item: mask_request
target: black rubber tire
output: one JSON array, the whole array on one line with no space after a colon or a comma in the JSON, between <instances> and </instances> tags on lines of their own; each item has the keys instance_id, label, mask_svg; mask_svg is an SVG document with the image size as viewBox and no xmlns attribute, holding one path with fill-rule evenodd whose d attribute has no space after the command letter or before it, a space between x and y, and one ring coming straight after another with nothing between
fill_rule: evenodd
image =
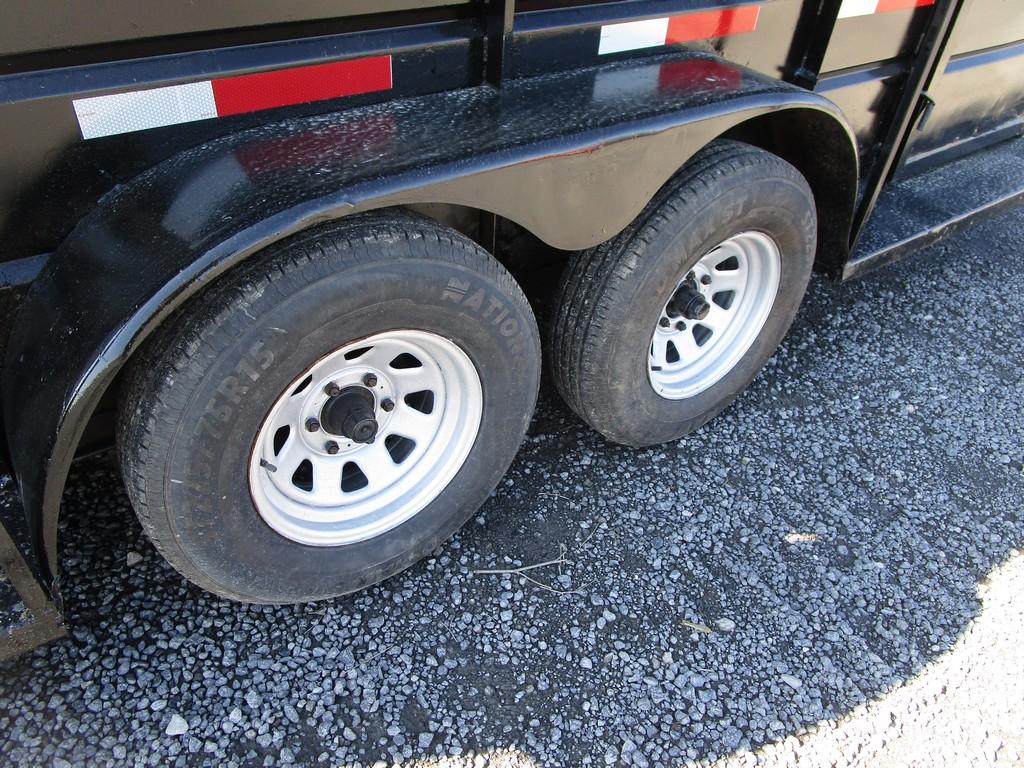
<instances>
[{"instance_id":1,"label":"black rubber tire","mask_svg":"<svg viewBox=\"0 0 1024 768\"><path fill-rule=\"evenodd\" d=\"M631 446L651 445L676 439L700 427L729 404L751 382L786 334L803 296L816 250L816 213L813 195L805 179L793 166L776 156L740 142L718 141L701 151L667 184L626 230L600 246L572 255L561 279L549 347L549 366L556 385L565 401L578 415L610 441ZM782 266L780 285L772 310L757 339L729 373L709 388L689 398L674 401L657 395L648 378L648 347L656 320L680 280L706 252L732 235L749 230L766 232L780 245Z\"/></svg>"},{"instance_id":2,"label":"black rubber tire","mask_svg":"<svg viewBox=\"0 0 1024 768\"><path fill-rule=\"evenodd\" d=\"M459 234L426 218L390 212L361 215L312 230L276 244L226 275L167 322L143 348L129 370L120 406L118 448L127 491L146 533L166 559L187 578L208 591L237 600L264 603L304 602L362 589L400 571L435 549L469 518L500 480L518 449L534 409L540 374L540 346L535 319L523 294L508 272L480 247ZM264 416L289 383L316 360L351 341L386 330L411 327L436 332L456 342L474 361L483 386L484 404L479 434L462 468L434 501L406 522L372 539L338 547L306 546L279 535L258 515L250 496L247 470L250 450Z\"/></svg>"}]
</instances>

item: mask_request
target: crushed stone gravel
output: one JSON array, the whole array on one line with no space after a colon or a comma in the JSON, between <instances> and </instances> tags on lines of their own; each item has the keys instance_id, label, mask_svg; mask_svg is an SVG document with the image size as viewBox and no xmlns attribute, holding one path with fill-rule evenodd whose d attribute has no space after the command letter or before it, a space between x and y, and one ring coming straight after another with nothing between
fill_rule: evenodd
<instances>
[{"instance_id":1,"label":"crushed stone gravel","mask_svg":"<svg viewBox=\"0 0 1024 768\"><path fill-rule=\"evenodd\" d=\"M1024 469L1024 277L1018 244L1024 241L1024 208L1001 214L901 263L842 286L815 279L792 332L749 391L715 421L677 443L639 451L606 444L546 392L527 440L509 474L472 522L432 557L385 583L352 596L313 605L274 607L233 604L191 587L161 560L136 525L109 458L78 464L67 491L60 537L70 637L0 666L0 755L18 765L293 765L540 766L829 765L1020 766L1024 749ZM480 569L510 569L554 559L559 563L522 574L477 574Z\"/></svg>"}]
</instances>

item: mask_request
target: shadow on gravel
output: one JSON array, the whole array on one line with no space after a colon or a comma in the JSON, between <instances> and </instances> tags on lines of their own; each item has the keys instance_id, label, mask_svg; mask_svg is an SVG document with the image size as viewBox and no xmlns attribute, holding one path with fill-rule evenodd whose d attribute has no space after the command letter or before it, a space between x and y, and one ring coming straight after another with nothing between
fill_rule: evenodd
<instances>
[{"instance_id":1,"label":"shadow on gravel","mask_svg":"<svg viewBox=\"0 0 1024 768\"><path fill-rule=\"evenodd\" d=\"M317 605L271 608L231 604L190 587L157 556L136 525L111 462L97 459L78 466L66 494L62 554L71 637L0 668L0 751L12 763L258 764L355 764L461 755L468 765L478 753L501 765L681 764L712 759L800 733L906 682L952 646L979 609L975 586L1024 542L1022 345L1024 278L1013 243L1024 239L1024 211L979 226L938 249L844 287L817 280L787 342L752 388L726 413L680 443L635 451L606 444L545 392L529 438L505 481L475 519L433 558L362 594ZM565 563L516 574L480 575L474 569L518 567L558 558L563 546ZM188 731L167 736L169 723Z\"/></svg>"}]
</instances>

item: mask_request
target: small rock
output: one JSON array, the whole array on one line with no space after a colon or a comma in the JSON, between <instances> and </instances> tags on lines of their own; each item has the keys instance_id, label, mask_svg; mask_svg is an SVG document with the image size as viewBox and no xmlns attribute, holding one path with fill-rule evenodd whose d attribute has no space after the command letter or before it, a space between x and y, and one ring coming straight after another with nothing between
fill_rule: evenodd
<instances>
[{"instance_id":1,"label":"small rock","mask_svg":"<svg viewBox=\"0 0 1024 768\"><path fill-rule=\"evenodd\" d=\"M802 681L798 678L794 676L786 674L782 674L780 677L781 682L795 690L799 690L802 686Z\"/></svg>"},{"instance_id":2,"label":"small rock","mask_svg":"<svg viewBox=\"0 0 1024 768\"><path fill-rule=\"evenodd\" d=\"M732 632L737 627L734 621L728 618L721 618L716 621L716 625L718 629L724 632Z\"/></svg>"},{"instance_id":3,"label":"small rock","mask_svg":"<svg viewBox=\"0 0 1024 768\"><path fill-rule=\"evenodd\" d=\"M128 567L132 567L136 565L142 561L142 557L140 554L133 551L128 551L126 557L126 564Z\"/></svg>"},{"instance_id":4,"label":"small rock","mask_svg":"<svg viewBox=\"0 0 1024 768\"><path fill-rule=\"evenodd\" d=\"M173 714L165 729L165 734L169 736L177 736L186 733L189 729L189 724L184 718L177 714Z\"/></svg>"}]
</instances>

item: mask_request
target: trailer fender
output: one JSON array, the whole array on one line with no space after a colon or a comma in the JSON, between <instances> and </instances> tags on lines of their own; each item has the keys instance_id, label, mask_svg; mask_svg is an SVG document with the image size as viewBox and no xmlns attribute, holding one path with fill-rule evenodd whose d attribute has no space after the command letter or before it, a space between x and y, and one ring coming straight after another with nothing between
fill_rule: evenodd
<instances>
[{"instance_id":1,"label":"trailer fender","mask_svg":"<svg viewBox=\"0 0 1024 768\"><path fill-rule=\"evenodd\" d=\"M637 215L656 192L694 153L718 136L743 133L742 125L760 120L765 130L748 132L758 142L787 156L810 179L822 211L822 247L845 253L857 185L856 150L852 134L837 108L828 99L702 53L677 54L508 82L499 89L486 86L429 95L261 126L181 152L107 194L71 233L33 283L11 331L3 384L4 420L38 571L56 596L57 523L61 493L80 437L99 399L140 343L174 310L232 266L275 241L324 221L369 209L420 203L454 203L489 211L519 223L550 244L567 250L589 247L616 235Z\"/></svg>"}]
</instances>

